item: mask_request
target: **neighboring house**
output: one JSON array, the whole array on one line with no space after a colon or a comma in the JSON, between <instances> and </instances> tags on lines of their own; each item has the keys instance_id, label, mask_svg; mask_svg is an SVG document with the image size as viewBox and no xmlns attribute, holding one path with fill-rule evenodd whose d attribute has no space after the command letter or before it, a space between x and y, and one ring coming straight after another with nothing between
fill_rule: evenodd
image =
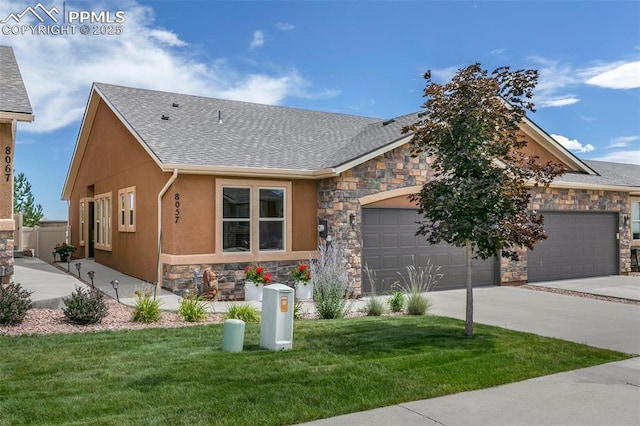
<instances>
[{"instance_id":1,"label":"neighboring house","mask_svg":"<svg viewBox=\"0 0 640 426\"><path fill-rule=\"evenodd\" d=\"M464 287L464 250L446 245L431 246L415 235L416 207L406 198L434 175L427 158L411 156L408 143L411 136L401 134L402 127L417 120L416 113L385 120L129 88L96 83L92 89L61 198L70 201L69 220L76 257L95 257L96 262L176 291L191 286L194 270L211 269L217 274L223 298L243 298L244 266L257 263L268 268L279 282L291 282L288 272L298 262L308 260L328 236L346 243L349 269L357 291L369 292L361 286L361 267L366 261L386 290L406 265L414 261L423 264L428 257L446 273L440 288ZM630 249L633 244L640 245L640 166L579 160L526 118L521 127L530 153L564 164L568 172L548 189L533 189L533 208L544 211L549 238L528 254L524 249L519 263L498 259L475 262L474 279L475 284L497 284L626 273L630 271ZM328 234L318 233L318 225L326 221Z\"/></svg>"},{"instance_id":2,"label":"neighboring house","mask_svg":"<svg viewBox=\"0 0 640 426\"><path fill-rule=\"evenodd\" d=\"M13 258L15 223L13 216L13 184L15 141L18 122L32 122L34 117L25 86L12 48L7 46L0 46L0 147L2 159L2 175L0 179L0 283L7 283L13 274L14 263Z\"/></svg>"}]
</instances>

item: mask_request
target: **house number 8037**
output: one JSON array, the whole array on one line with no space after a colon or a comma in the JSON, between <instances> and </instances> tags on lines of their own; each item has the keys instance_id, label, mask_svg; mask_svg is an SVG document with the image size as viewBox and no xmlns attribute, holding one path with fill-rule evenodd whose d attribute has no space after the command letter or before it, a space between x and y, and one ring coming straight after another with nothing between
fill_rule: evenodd
<instances>
[{"instance_id":1,"label":"house number 8037","mask_svg":"<svg viewBox=\"0 0 640 426\"><path fill-rule=\"evenodd\" d=\"M179 193L175 193L174 196L174 203L175 211L174 213L175 223L178 223L180 218L180 195Z\"/></svg>"}]
</instances>

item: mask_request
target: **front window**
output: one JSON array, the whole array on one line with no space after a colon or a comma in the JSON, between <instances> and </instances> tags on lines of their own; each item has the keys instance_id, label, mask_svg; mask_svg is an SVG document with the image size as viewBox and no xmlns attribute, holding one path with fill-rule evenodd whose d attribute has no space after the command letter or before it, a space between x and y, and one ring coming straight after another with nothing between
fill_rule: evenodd
<instances>
[{"instance_id":1,"label":"front window","mask_svg":"<svg viewBox=\"0 0 640 426\"><path fill-rule=\"evenodd\" d=\"M80 200L79 219L79 234L80 232L79 241L79 245L81 246L85 245L85 228L86 206L86 202L84 198Z\"/></svg>"},{"instance_id":2,"label":"front window","mask_svg":"<svg viewBox=\"0 0 640 426\"><path fill-rule=\"evenodd\" d=\"M225 187L223 190L223 252L243 252L250 251L251 247L251 188L237 188Z\"/></svg>"},{"instance_id":3,"label":"front window","mask_svg":"<svg viewBox=\"0 0 640 426\"><path fill-rule=\"evenodd\" d=\"M632 213L631 220L632 236L634 240L640 240L640 201L636 202L632 202Z\"/></svg>"},{"instance_id":4,"label":"front window","mask_svg":"<svg viewBox=\"0 0 640 426\"><path fill-rule=\"evenodd\" d=\"M259 223L260 245L260 250L284 250L284 189L280 188L271 188L267 189L259 189Z\"/></svg>"},{"instance_id":5,"label":"front window","mask_svg":"<svg viewBox=\"0 0 640 426\"><path fill-rule=\"evenodd\" d=\"M219 195L217 206L217 232L216 251L230 255L234 253L243 256L277 256L288 250L291 245L291 199L291 182L217 179L216 191Z\"/></svg>"}]
</instances>

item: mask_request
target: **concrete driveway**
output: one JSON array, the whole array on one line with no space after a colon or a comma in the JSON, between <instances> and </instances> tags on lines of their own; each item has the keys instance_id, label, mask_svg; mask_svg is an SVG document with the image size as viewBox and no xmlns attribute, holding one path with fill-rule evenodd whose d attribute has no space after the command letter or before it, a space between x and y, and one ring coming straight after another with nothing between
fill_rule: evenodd
<instances>
[{"instance_id":1,"label":"concrete driveway","mask_svg":"<svg viewBox=\"0 0 640 426\"><path fill-rule=\"evenodd\" d=\"M480 323L581 343L597 347L611 349L632 354L640 354L640 306L539 291L528 290L515 287L483 287L474 289L474 321ZM431 293L433 304L431 312L436 315L465 319L465 289ZM640 300L640 278L631 278L638 281L638 295Z\"/></svg>"}]
</instances>

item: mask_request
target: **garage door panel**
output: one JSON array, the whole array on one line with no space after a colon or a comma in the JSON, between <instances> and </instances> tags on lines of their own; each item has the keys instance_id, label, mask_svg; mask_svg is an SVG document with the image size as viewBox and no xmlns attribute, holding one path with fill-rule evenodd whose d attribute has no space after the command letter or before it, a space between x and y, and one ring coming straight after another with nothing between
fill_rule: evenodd
<instances>
[{"instance_id":1,"label":"garage door panel","mask_svg":"<svg viewBox=\"0 0 640 426\"><path fill-rule=\"evenodd\" d=\"M399 272L406 278L406 265L426 266L430 259L431 264L441 267L440 272L443 276L436 289L464 288L466 284L465 249L444 244L432 245L427 243L425 237L414 235L418 227L416 223L420 218L416 210L406 209L363 209L363 260L371 269L375 270L378 283L378 293L391 292L391 284L397 280L404 284ZM495 259L485 260L473 260L473 275L474 285L486 284L490 285L496 283L496 264ZM365 283L363 287L365 291L368 286L367 278L363 277Z\"/></svg>"},{"instance_id":2,"label":"garage door panel","mask_svg":"<svg viewBox=\"0 0 640 426\"><path fill-rule=\"evenodd\" d=\"M530 282L610 275L618 273L617 213L595 212L576 213L554 212L548 212L543 214L545 219L545 228L548 238L538 243L528 254L528 278Z\"/></svg>"}]
</instances>

